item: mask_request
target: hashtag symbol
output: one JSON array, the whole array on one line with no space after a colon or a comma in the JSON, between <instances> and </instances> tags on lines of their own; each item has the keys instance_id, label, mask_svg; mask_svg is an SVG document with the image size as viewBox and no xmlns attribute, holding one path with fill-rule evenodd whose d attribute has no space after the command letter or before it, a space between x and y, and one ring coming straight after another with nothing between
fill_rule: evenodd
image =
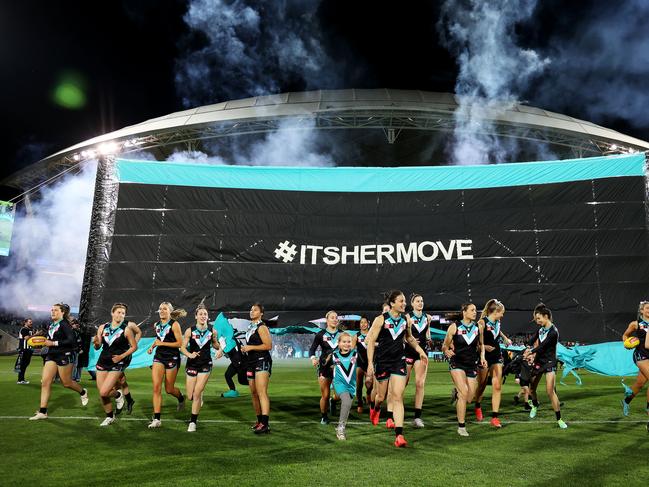
<instances>
[{"instance_id":1,"label":"hashtag symbol","mask_svg":"<svg viewBox=\"0 0 649 487\"><path fill-rule=\"evenodd\" d=\"M292 262L297 254L296 245L291 243L287 240L279 244L278 248L274 252L275 258L283 260L284 263Z\"/></svg>"}]
</instances>

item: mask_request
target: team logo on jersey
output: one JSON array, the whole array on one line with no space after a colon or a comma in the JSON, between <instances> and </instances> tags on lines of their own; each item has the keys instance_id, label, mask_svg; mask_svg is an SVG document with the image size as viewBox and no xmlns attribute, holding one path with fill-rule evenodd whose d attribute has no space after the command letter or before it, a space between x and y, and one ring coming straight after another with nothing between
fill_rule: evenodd
<instances>
[{"instance_id":1,"label":"team logo on jersey","mask_svg":"<svg viewBox=\"0 0 649 487\"><path fill-rule=\"evenodd\" d=\"M357 357L355 351L352 351L350 356L344 357L334 353L335 374L339 373L342 377L347 383L351 383L354 378L354 370L356 362ZM345 358L349 358L349 364L346 366L343 360Z\"/></svg>"},{"instance_id":2,"label":"team logo on jersey","mask_svg":"<svg viewBox=\"0 0 649 487\"><path fill-rule=\"evenodd\" d=\"M203 333L197 330L196 330L192 332L192 338L199 346L201 348L212 339L212 332L208 330L207 330Z\"/></svg>"},{"instance_id":3,"label":"team logo on jersey","mask_svg":"<svg viewBox=\"0 0 649 487\"><path fill-rule=\"evenodd\" d=\"M339 332L337 332L333 335L332 335L327 332L323 335L323 341L327 343L332 349L332 350L336 350L338 347L338 338Z\"/></svg>"},{"instance_id":4,"label":"team logo on jersey","mask_svg":"<svg viewBox=\"0 0 649 487\"><path fill-rule=\"evenodd\" d=\"M476 338L479 334L479 330L477 325L473 324L470 328L463 324L458 329L457 334L461 335L464 340L465 340L467 344L471 344Z\"/></svg>"},{"instance_id":5,"label":"team logo on jersey","mask_svg":"<svg viewBox=\"0 0 649 487\"><path fill-rule=\"evenodd\" d=\"M50 325L48 329L48 335L50 339L51 340L56 332L60 327L60 322L55 324L50 324Z\"/></svg>"},{"instance_id":6,"label":"team logo on jersey","mask_svg":"<svg viewBox=\"0 0 649 487\"><path fill-rule=\"evenodd\" d=\"M164 325L164 327L159 323L157 323L155 327L156 334L159 340L164 341L165 338L171 329L171 325L168 323Z\"/></svg>"},{"instance_id":7,"label":"team logo on jersey","mask_svg":"<svg viewBox=\"0 0 649 487\"><path fill-rule=\"evenodd\" d=\"M113 331L109 328L111 327L109 326L105 328L103 336L104 340L109 346L112 345L115 340L121 336L122 336L124 330L121 327L121 326Z\"/></svg>"},{"instance_id":8,"label":"team logo on jersey","mask_svg":"<svg viewBox=\"0 0 649 487\"><path fill-rule=\"evenodd\" d=\"M642 330L647 331L649 332L649 323L648 323L643 320L638 323L638 328Z\"/></svg>"},{"instance_id":9,"label":"team logo on jersey","mask_svg":"<svg viewBox=\"0 0 649 487\"><path fill-rule=\"evenodd\" d=\"M486 320L486 329L492 333L494 337L494 339L498 338L498 337L500 333L500 323L501 322L497 321L493 323L488 320Z\"/></svg>"},{"instance_id":10,"label":"team logo on jersey","mask_svg":"<svg viewBox=\"0 0 649 487\"><path fill-rule=\"evenodd\" d=\"M388 329L394 341L405 329L406 320L403 319L403 317L400 317L399 322L395 324L391 319L385 320L384 324L384 328Z\"/></svg>"},{"instance_id":11,"label":"team logo on jersey","mask_svg":"<svg viewBox=\"0 0 649 487\"><path fill-rule=\"evenodd\" d=\"M366 335L362 335L360 334L359 333L357 342L361 344L363 347L363 348L367 349L366 339Z\"/></svg>"}]
</instances>

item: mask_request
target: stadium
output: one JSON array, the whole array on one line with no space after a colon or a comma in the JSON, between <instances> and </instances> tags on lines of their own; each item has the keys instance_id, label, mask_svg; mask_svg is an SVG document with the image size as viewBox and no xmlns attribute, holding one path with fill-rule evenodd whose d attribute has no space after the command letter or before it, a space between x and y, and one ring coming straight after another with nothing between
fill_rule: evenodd
<instances>
[{"instance_id":1,"label":"stadium","mask_svg":"<svg viewBox=\"0 0 649 487\"><path fill-rule=\"evenodd\" d=\"M540 419L531 426L527 411L510 403L519 388L511 376L503 387L504 430L495 433L469 415L472 445L456 440L454 410L447 398L451 386L446 363L429 363L425 408L427 429L407 429L413 452L397 461L390 484L419 485L428 483L411 475L438 454L440 468L427 472L431 484L477 482L511 485L529 484L523 472L505 472L495 480L482 470L495 446L540 451L553 441L542 481L571 483L577 469L584 480L603 478L597 459L601 446L593 438L605 431L613 439L605 483L632 483L636 477L623 466L626 453L647 437L639 419L611 419L611 397L622 396L618 376L634 376L637 370L618 340L646 294L649 248L645 158L649 143L589 122L521 104L488 107L482 111L481 136L507 147L511 158L502 164L450 164L449 155L457 122L458 100L453 94L387 89L352 89L286 93L229 101L169 114L78 143L29 166L2 182L23 191L79 171L85 161L99 160L79 318L84 326L97 326L107 321L112 302L129 303L129 319L142 325L145 346L139 346L129 378L138 406L112 431L89 432L87 443L120 441L123 449L147 448L162 460L157 463L144 455L131 470L113 451L101 450L111 461L97 467L98 475L141 482L138 470L152 472L168 459L165 445L175 444L177 462L190 463L196 452L193 440L183 438L187 413L169 413L157 439L147 437L143 422L151 413L148 345L152 343L159 303L169 301L192 312L199 303L205 304L212 320L222 311L229 318L247 318L251 303L263 302L274 339L286 335L293 349L301 346L291 333L309 334L328 309L349 316L380 314L383 292L394 288L422 294L439 340L450 322L444 317L467 301L477 304L478 313L489 298L499 298L508 310L502 325L510 336L528 336L533 330L532 309L541 301L551 307L563 340L599 345L560 348L565 372L579 370L581 388L568 378L559 389L567 420L581 436L558 442L548 399L542 394ZM270 385L274 430L265 446L255 446L260 461L271 464L270 485L313 485L313 471L323 469L334 483L344 483L357 466L352 483L370 482L379 459L394 452L385 439L385 428L371 428L362 414L350 416L349 440L341 448L318 422L318 384L309 364L278 360ZM233 399L220 398L224 365L218 361L206 394L200 434L228 437L227 462L212 481L253 484L238 476L246 467L251 439L242 433L251 415L248 395ZM302 165L300 159L245 161L247 150L273 138L290 143L296 134L309 140L308 151L326 163ZM78 421L93 429L102 414L97 402L79 415L76 396L58 397L53 421L43 422L43 434L54 434ZM11 400L31 406L37 394L36 367L32 366L32 384ZM158 482L209 481L204 472L195 471ZM405 390L406 418L411 418L414 385ZM470 448L476 464L454 462ZM60 472L52 481L79 485ZM602 346L619 347L619 355L604 354ZM1 410L18 414L5 396ZM75 456L74 447L65 445L59 453ZM572 455L572 463L557 464L557 457ZM171 410L172 397L166 396L164 408ZM344 324L355 330L357 317ZM334 460L342 469L328 470Z\"/></svg>"}]
</instances>

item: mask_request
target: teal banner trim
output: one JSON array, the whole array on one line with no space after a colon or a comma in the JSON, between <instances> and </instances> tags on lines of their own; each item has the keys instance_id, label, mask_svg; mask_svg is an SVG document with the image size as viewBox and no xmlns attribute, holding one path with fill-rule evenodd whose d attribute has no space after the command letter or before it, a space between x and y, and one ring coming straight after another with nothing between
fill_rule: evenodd
<instances>
[{"instance_id":1,"label":"teal banner trim","mask_svg":"<svg viewBox=\"0 0 649 487\"><path fill-rule=\"evenodd\" d=\"M127 183L243 189L319 192L405 192L474 189L546 184L626 176L644 176L645 154L632 154L557 161L461 166L435 166L390 168L380 167L307 167L236 166L142 161L117 159L117 170L120 183Z\"/></svg>"}]
</instances>

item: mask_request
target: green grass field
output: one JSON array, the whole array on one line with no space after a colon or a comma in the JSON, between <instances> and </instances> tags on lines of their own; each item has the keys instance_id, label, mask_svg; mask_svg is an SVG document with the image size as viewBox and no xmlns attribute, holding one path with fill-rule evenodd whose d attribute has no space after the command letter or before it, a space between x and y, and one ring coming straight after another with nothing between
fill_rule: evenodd
<instances>
[{"instance_id":1,"label":"green grass field","mask_svg":"<svg viewBox=\"0 0 649 487\"><path fill-rule=\"evenodd\" d=\"M393 433L370 425L366 415L351 414L346 443L335 438L334 423L326 427L319 424L318 388L313 369L304 362L275 362L270 390L272 434L258 438L248 428L254 419L248 391L242 387L240 399L224 399L218 396L225 390L223 359L212 374L196 434L185 432L189 409L177 414L175 399L165 395L162 429L149 431L145 426L152 412L149 369L132 370L127 374L136 403L132 416L125 416L107 429L98 426L103 416L94 384L84 372L83 384L89 388L92 402L83 409L76 394L55 383L47 421L30 422L26 419L38 408L41 359L35 356L26 376L31 385L15 385L16 377L12 370L15 357L1 357L0 362L0 435L2 443L0 485L86 486L91 485L229 485L235 487L251 485L374 485L429 486L519 485L552 486L646 485L649 477L649 442L644 391L632 404L632 414L623 419L619 405L623 390L618 379L582 373L583 386L560 385L558 389L569 430L558 430L544 391L540 396L541 406L536 420L530 420L522 407L515 407L511 399L517 390L513 381L506 384L501 416L505 427L494 431L487 422L467 424L471 436L463 439L456 434L454 410L449 401L450 379L445 364L432 364L429 370L424 415L426 429L414 430L406 423L407 450L393 447ZM409 385L406 398L407 419L412 420L413 384ZM486 414L490 411L490 398L482 404ZM178 384L184 389L184 370Z\"/></svg>"}]
</instances>

